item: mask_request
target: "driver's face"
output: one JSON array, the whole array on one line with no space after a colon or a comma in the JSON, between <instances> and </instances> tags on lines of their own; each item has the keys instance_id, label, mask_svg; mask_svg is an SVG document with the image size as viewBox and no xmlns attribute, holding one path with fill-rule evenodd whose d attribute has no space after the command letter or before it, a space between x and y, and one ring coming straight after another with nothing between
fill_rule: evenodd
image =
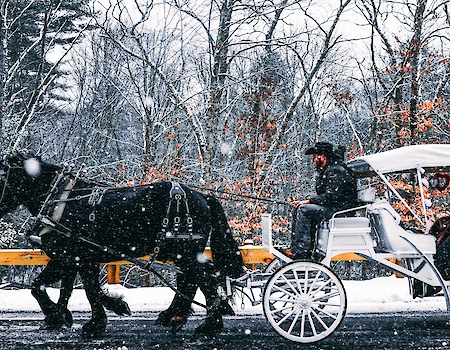
<instances>
[{"instance_id":1,"label":"driver's face","mask_svg":"<svg viewBox=\"0 0 450 350\"><path fill-rule=\"evenodd\" d=\"M327 157L323 154L314 154L313 156L313 160L315 168L318 169L325 167L325 166L327 163Z\"/></svg>"}]
</instances>

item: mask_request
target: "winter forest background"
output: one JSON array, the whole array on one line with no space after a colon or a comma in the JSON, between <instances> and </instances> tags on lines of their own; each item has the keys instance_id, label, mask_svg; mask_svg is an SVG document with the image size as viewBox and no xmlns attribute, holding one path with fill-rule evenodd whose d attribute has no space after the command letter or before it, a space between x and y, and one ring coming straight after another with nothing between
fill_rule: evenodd
<instances>
[{"instance_id":1,"label":"winter forest background","mask_svg":"<svg viewBox=\"0 0 450 350\"><path fill-rule=\"evenodd\" d=\"M327 141L346 146L348 158L413 144L448 142L450 90L450 0L197 0L0 0L0 149L0 153L32 152L53 163L85 163L89 170L87 176L118 186L131 186L164 179L177 181L211 190L221 198L237 238L259 240L261 213L271 212L274 220L273 230L279 243L290 241L290 208L287 204L254 200L247 197L284 201L293 198L303 198L314 191L314 172L310 158L303 151L315 141ZM8 241L23 213L19 211L3 221L3 247L21 246L20 236Z\"/></svg>"}]
</instances>

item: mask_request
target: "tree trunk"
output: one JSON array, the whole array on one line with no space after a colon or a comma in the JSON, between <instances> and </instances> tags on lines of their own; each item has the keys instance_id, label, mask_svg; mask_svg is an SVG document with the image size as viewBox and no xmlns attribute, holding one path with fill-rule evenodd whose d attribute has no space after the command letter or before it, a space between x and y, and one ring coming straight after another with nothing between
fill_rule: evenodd
<instances>
[{"instance_id":1,"label":"tree trunk","mask_svg":"<svg viewBox=\"0 0 450 350\"><path fill-rule=\"evenodd\" d=\"M410 89L411 93L409 114L410 116L410 128L411 142L414 143L417 137L418 123L418 105L419 85L420 73L419 60L422 44L421 46L422 36L422 29L425 9L427 1L425 0L418 0L418 1L414 18L414 33L410 43L410 50L409 50L411 69L411 87Z\"/></svg>"},{"instance_id":2,"label":"tree trunk","mask_svg":"<svg viewBox=\"0 0 450 350\"><path fill-rule=\"evenodd\" d=\"M211 183L214 179L213 172L213 163L216 147L216 132L221 113L221 100L224 88L224 84L228 70L229 64L228 59L230 24L233 12L232 7L235 0L225 0L222 4L220 12L220 19L218 33L214 51L214 63L211 76L211 85L209 89L209 97L207 105L206 114L206 153L204 159L204 179L207 183Z\"/></svg>"}]
</instances>

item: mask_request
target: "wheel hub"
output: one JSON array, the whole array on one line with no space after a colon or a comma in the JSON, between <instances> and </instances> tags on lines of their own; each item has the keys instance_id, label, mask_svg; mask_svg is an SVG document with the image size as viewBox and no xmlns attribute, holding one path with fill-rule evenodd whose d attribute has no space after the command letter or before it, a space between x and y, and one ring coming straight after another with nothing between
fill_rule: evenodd
<instances>
[{"instance_id":1,"label":"wheel hub","mask_svg":"<svg viewBox=\"0 0 450 350\"><path fill-rule=\"evenodd\" d=\"M305 310L309 309L311 306L311 298L307 296L302 296L298 298L297 301L299 308Z\"/></svg>"}]
</instances>

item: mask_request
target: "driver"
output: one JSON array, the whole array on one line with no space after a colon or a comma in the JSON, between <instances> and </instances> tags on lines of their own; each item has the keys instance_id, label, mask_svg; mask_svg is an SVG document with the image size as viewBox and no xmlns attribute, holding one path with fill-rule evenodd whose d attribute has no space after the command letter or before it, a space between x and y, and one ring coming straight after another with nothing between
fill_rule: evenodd
<instances>
[{"instance_id":1,"label":"driver","mask_svg":"<svg viewBox=\"0 0 450 350\"><path fill-rule=\"evenodd\" d=\"M333 151L333 145L326 142L317 142L314 147L307 148L305 155L313 155L313 160L315 168L318 174L315 187L317 195L308 200L294 201L290 203L294 209L293 214L292 229L293 235L290 249L296 260L303 259L312 259L313 251L316 240L316 236L317 226L321 221L330 219L335 212L357 206L357 192L356 179L353 173L344 163L342 148L337 153Z\"/></svg>"}]
</instances>

